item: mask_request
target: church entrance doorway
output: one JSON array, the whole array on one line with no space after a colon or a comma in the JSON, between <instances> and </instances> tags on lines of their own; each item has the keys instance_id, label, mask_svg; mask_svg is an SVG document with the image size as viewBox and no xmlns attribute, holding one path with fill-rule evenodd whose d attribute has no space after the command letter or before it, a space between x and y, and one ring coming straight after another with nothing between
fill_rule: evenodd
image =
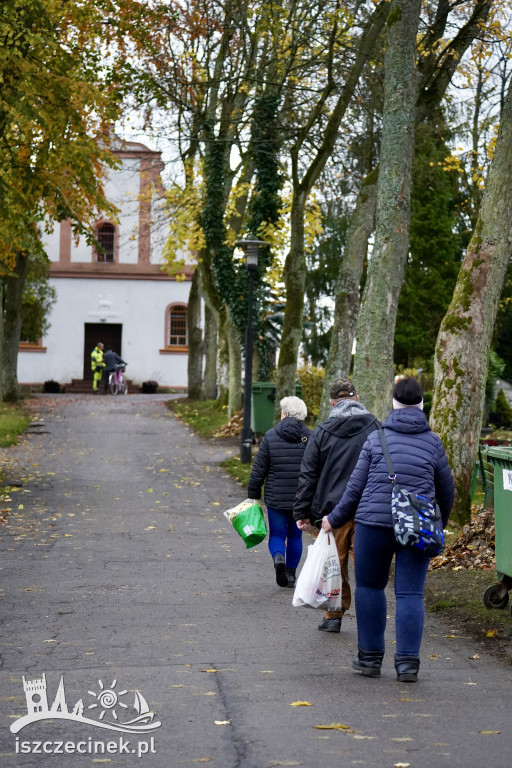
<instances>
[{"instance_id":1,"label":"church entrance doorway","mask_svg":"<svg viewBox=\"0 0 512 768\"><path fill-rule=\"evenodd\" d=\"M92 380L91 362L90 357L92 351L98 342L103 342L105 348L109 346L122 357L122 324L92 323L84 323L84 380Z\"/></svg>"}]
</instances>

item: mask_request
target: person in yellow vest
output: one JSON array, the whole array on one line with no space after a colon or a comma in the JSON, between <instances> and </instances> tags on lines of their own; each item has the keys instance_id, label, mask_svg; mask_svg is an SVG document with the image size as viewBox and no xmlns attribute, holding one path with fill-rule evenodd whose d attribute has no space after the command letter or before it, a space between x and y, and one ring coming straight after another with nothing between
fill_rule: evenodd
<instances>
[{"instance_id":1,"label":"person in yellow vest","mask_svg":"<svg viewBox=\"0 0 512 768\"><path fill-rule=\"evenodd\" d=\"M98 393L105 365L103 358L103 352L104 346L102 342L98 342L91 353L91 367L93 374L93 393L96 394Z\"/></svg>"}]
</instances>

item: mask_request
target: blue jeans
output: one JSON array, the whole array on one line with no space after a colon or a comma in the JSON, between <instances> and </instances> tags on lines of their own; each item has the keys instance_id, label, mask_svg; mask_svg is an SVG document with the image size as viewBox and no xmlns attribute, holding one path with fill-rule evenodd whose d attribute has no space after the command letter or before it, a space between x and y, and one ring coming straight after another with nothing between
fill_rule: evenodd
<instances>
[{"instance_id":1,"label":"blue jeans","mask_svg":"<svg viewBox=\"0 0 512 768\"><path fill-rule=\"evenodd\" d=\"M292 511L284 512L272 509L267 506L267 510L269 525L269 538L268 545L271 556L279 553L285 555L286 561L286 567L290 569L296 569L300 561L302 553L302 532L297 526L293 516Z\"/></svg>"},{"instance_id":2,"label":"blue jeans","mask_svg":"<svg viewBox=\"0 0 512 768\"><path fill-rule=\"evenodd\" d=\"M384 590L388 582L392 559L395 554L395 584L396 610L395 626L396 636L396 654L418 657L422 638L425 612L423 594L429 562L429 557L413 549L397 544L392 529L361 524L356 524L354 546L355 574L356 585L355 596L359 648L364 651L385 651L385 634L387 608Z\"/></svg>"}]
</instances>

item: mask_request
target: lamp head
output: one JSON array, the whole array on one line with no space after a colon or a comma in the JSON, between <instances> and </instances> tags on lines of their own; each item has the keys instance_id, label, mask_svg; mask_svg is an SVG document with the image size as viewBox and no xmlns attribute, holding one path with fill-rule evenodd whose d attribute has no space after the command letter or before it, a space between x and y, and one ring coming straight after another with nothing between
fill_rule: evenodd
<instances>
[{"instance_id":1,"label":"lamp head","mask_svg":"<svg viewBox=\"0 0 512 768\"><path fill-rule=\"evenodd\" d=\"M259 249L267 245L266 242L251 236L248 236L234 243L236 246L242 248L246 256L246 266L249 271L257 271L258 265Z\"/></svg>"}]
</instances>

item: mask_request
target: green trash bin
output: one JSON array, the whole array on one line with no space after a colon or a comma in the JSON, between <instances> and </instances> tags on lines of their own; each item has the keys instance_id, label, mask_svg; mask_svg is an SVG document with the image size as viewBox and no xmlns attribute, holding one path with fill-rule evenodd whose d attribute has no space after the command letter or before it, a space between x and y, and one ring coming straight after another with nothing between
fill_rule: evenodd
<instances>
[{"instance_id":1,"label":"green trash bin","mask_svg":"<svg viewBox=\"0 0 512 768\"><path fill-rule=\"evenodd\" d=\"M512 447L489 447L486 452L488 461L492 464L494 472L493 484L494 488L495 536L495 553L498 582L488 587L483 596L483 601L487 608L503 609L509 604L509 591L512 587Z\"/></svg>"},{"instance_id":2,"label":"green trash bin","mask_svg":"<svg viewBox=\"0 0 512 768\"><path fill-rule=\"evenodd\" d=\"M479 446L479 462L484 495L484 509L488 509L494 506L494 467L488 455L490 448L488 445L482 446Z\"/></svg>"},{"instance_id":3,"label":"green trash bin","mask_svg":"<svg viewBox=\"0 0 512 768\"><path fill-rule=\"evenodd\" d=\"M276 387L276 382L260 382L254 381L252 385L251 410L251 428L254 433L263 434L274 426L274 407ZM302 398L302 384L297 378L295 386L295 395Z\"/></svg>"},{"instance_id":4,"label":"green trash bin","mask_svg":"<svg viewBox=\"0 0 512 768\"><path fill-rule=\"evenodd\" d=\"M251 410L251 428L254 433L263 434L274 425L274 405L276 386L275 382L253 382L252 387Z\"/></svg>"}]
</instances>

